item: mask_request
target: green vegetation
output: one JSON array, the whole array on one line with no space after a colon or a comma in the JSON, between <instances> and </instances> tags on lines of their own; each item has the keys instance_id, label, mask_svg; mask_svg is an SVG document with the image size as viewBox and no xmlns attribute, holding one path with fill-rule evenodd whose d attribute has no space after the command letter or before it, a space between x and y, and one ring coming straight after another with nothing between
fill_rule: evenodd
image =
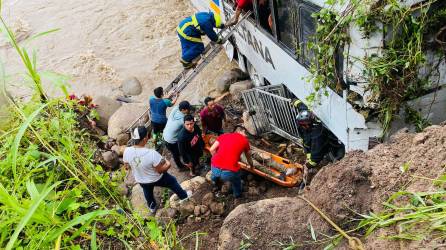
<instances>
[{"instance_id":1,"label":"green vegetation","mask_svg":"<svg viewBox=\"0 0 446 250\"><path fill-rule=\"evenodd\" d=\"M399 112L403 102L417 97L430 90L435 90L439 83L432 83L427 80L432 74L436 74L440 62L445 58L446 54L438 42L432 42L435 35L443 28L446 15L446 5L437 0L425 1L411 7L402 5L397 0L371 1L350 0L342 13L337 13L333 6L345 4L346 1L329 0L325 3L332 7L323 9L314 15L318 23L314 41L308 47L316 53L310 69L312 75L311 80L316 91L309 97L309 101L314 101L319 93L329 87L338 92L347 87L339 71L342 66L337 58L342 52L346 61L348 57L350 39L348 30L355 26L359 27L365 39L379 32L384 35L384 45L379 55L375 54L368 55L364 58L349 58L361 62L365 68L363 73L367 80L370 95L367 101L369 107L355 107L359 109L367 109L366 113L377 113L385 134L388 130L394 115ZM433 51L439 57L438 64L430 66L430 71L425 75L419 75L419 68L426 64L427 50Z\"/></svg>"},{"instance_id":2,"label":"green vegetation","mask_svg":"<svg viewBox=\"0 0 446 250\"><path fill-rule=\"evenodd\" d=\"M423 240L432 240L436 239L444 240L446 228L446 191L443 189L446 182L446 175L442 175L439 179L431 180L436 188L435 191L418 192L400 191L393 194L384 204L385 210L379 214L371 213L368 215L363 215L363 219L358 227L366 228L366 235L368 235L377 229L387 227L396 226L399 234L388 236L389 239Z\"/></svg>"},{"instance_id":3,"label":"green vegetation","mask_svg":"<svg viewBox=\"0 0 446 250\"><path fill-rule=\"evenodd\" d=\"M10 100L9 119L2 122L0 132L0 249L66 249L139 248L170 249L178 246L174 224L162 229L152 217L145 220L131 210L130 203L119 194L117 187L124 177L124 173L119 171L112 173L104 171L101 166L95 163L94 158L97 149L98 137L88 131L89 120L96 118L94 107L87 98L81 101L73 98L48 98L42 86L42 75L37 69L37 57L35 51L31 59L26 49L17 43L13 33L9 30L1 16L1 28L20 57L26 69L25 80L29 81L34 88L34 95L27 101ZM54 77L50 79L67 95L63 77ZM3 84L7 85L7 77L2 75ZM32 39L50 32L46 32L30 38Z\"/></svg>"}]
</instances>

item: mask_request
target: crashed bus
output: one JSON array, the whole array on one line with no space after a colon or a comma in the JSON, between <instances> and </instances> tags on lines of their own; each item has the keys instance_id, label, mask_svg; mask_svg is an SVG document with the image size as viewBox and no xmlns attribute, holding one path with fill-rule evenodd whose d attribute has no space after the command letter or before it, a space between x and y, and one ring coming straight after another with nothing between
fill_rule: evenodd
<instances>
[{"instance_id":1,"label":"crashed bus","mask_svg":"<svg viewBox=\"0 0 446 250\"><path fill-rule=\"evenodd\" d=\"M286 104L294 97L306 102L308 96L315 92L313 85L307 81L312 78L309 71L314 54L307 45L316 32L317 24L313 14L327 7L325 0L253 0L253 15L244 21L230 41L224 45L229 58L238 62L239 67L250 75L254 83L258 87L243 94L246 106L254 115L256 127L260 132L269 130L293 140L299 138L294 120L296 112ZM328 129L344 144L347 151L356 150L368 150L371 145L383 132L383 125L376 119L368 119L356 106L368 107L374 104L368 102L368 80L363 74L366 66L359 59L374 53L379 56L386 39L384 32L375 32L371 37L364 37L355 25L347 29L351 40L345 48L340 48L336 56L337 64L344 86L341 91L327 88L326 94L320 95L318 102L312 105L313 111ZM438 84L409 102L415 109L426 116L431 122L436 123L445 120L446 92L442 86L446 83L445 64L444 60L433 54L426 57L430 63L438 62L439 73L435 76ZM212 11L226 21L234 15L234 2L230 0L192 0L193 5L200 11ZM392 132L407 125L403 118L397 117L392 124ZM423 1L404 1L400 4L412 6L423 4ZM348 97L352 92L361 98L353 103ZM338 12L344 11L348 4L333 7Z\"/></svg>"}]
</instances>

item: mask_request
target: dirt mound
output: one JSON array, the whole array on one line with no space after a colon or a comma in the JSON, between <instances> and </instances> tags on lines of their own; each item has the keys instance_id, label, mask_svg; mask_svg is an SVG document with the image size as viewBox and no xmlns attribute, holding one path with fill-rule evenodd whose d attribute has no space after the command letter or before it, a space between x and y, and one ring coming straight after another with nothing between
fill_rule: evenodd
<instances>
[{"instance_id":1,"label":"dirt mound","mask_svg":"<svg viewBox=\"0 0 446 250\"><path fill-rule=\"evenodd\" d=\"M371 212L378 212L383 208L382 203L394 192L404 188L410 191L427 191L432 189L431 181L415 177L435 178L443 173L446 162L446 126L432 126L417 134L410 134L405 131L401 131L391 138L390 142L378 146L367 152L351 152L340 162L324 167L315 177L311 185L304 190L304 195L339 225L346 230L354 229L358 222L353 220L359 218L359 214L367 214ZM316 248L311 236L310 228L314 228L314 234L318 240L326 239L326 235L335 235L333 229L305 202L298 198L293 198L282 201L276 200L254 202L247 205L237 207L224 221L220 235L220 249L234 249L247 242L255 249L272 249L292 245L310 249ZM387 228L376 232L364 240L365 247L369 249L396 249L410 247L406 244L379 238L380 236L395 234L394 228ZM411 242L410 249L422 246L423 242ZM318 242L320 248L327 245L328 241Z\"/></svg>"}]
</instances>

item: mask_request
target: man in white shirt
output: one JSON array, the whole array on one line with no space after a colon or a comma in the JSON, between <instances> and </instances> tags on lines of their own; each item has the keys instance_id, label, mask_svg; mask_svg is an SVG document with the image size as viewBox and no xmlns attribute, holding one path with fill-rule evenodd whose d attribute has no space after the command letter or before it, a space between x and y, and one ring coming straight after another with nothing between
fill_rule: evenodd
<instances>
[{"instance_id":1,"label":"man in white shirt","mask_svg":"<svg viewBox=\"0 0 446 250\"><path fill-rule=\"evenodd\" d=\"M124 163L130 165L133 174L137 183L139 183L143 189L144 195L151 213L155 213L157 206L155 199L153 195L153 190L155 186L167 187L173 191L181 200L185 200L191 195L190 191L186 192L179 184L175 177L171 175L167 172L171 165L169 161L165 160L158 152L153 149L146 148L145 146L150 138L150 132L145 126L139 126L134 131L132 135L135 145L131 147L127 147L124 152L123 159Z\"/></svg>"}]
</instances>

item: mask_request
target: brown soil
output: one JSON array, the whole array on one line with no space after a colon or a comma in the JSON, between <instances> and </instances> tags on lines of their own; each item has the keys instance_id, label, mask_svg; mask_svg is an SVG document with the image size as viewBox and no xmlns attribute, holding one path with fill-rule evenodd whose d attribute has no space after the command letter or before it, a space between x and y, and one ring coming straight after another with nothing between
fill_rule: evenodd
<instances>
[{"instance_id":1,"label":"brown soil","mask_svg":"<svg viewBox=\"0 0 446 250\"><path fill-rule=\"evenodd\" d=\"M346 230L355 228L358 222L354 220L360 218L359 214L378 213L384 209L382 203L388 199L390 195L399 190L420 191L432 191L432 182L415 176L431 178L436 178L443 174L446 162L446 126L432 126L417 134L410 134L402 130L387 143L379 145L367 152L350 152L340 162L323 167L315 177L310 186L305 189L304 196L310 200L336 223ZM322 243L318 246L308 243L312 241L308 225L310 220L319 239L324 238L323 234L328 235L336 235L334 229L323 220L307 203L300 199L294 199L291 204L275 204L264 212L253 203L245 207L246 211L228 221L223 226L231 232L232 241L239 243L241 233L257 235L252 241L252 249L282 249L271 245L275 240L289 241L290 237L304 249L323 248L328 242ZM375 232L368 237L362 239L366 249L405 249L434 248L439 244L444 244L439 240L425 239L424 241L402 242L383 239L382 236L388 236L397 234L395 227L388 227ZM410 164L407 172L403 173L399 168L404 164ZM275 216L272 212L277 209L281 210L284 214ZM362 232L356 232L350 234L360 237ZM344 241L339 248L347 247Z\"/></svg>"}]
</instances>

